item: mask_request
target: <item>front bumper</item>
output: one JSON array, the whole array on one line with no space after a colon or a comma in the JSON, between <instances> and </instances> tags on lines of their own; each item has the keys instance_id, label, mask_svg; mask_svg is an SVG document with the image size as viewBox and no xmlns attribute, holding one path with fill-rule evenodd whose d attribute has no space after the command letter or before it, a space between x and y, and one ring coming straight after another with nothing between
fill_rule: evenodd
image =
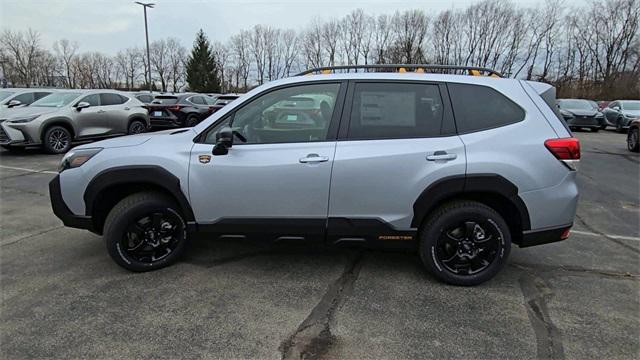
<instances>
[{"instance_id":1,"label":"front bumper","mask_svg":"<svg viewBox=\"0 0 640 360\"><path fill-rule=\"evenodd\" d=\"M7 121L2 121L0 124L0 145L22 146L33 145L37 145L27 133L8 125Z\"/></svg>"},{"instance_id":2,"label":"front bumper","mask_svg":"<svg viewBox=\"0 0 640 360\"><path fill-rule=\"evenodd\" d=\"M65 226L69 227L89 230L94 231L92 219L90 216L78 215L74 214L67 206L62 196L60 184L60 176L56 175L54 179L49 183L49 187L52 209L55 215L62 221Z\"/></svg>"}]
</instances>

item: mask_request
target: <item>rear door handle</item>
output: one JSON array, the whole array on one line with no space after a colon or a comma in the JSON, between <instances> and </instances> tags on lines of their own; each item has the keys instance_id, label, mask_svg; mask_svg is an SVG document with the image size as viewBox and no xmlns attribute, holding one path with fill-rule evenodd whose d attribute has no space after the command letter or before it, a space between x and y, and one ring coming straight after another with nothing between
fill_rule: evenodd
<instances>
[{"instance_id":1,"label":"rear door handle","mask_svg":"<svg viewBox=\"0 0 640 360\"><path fill-rule=\"evenodd\" d=\"M425 158L429 161L448 161L453 160L457 158L457 154L450 154L445 151L436 151L431 155L429 155Z\"/></svg>"},{"instance_id":2,"label":"rear door handle","mask_svg":"<svg viewBox=\"0 0 640 360\"><path fill-rule=\"evenodd\" d=\"M326 162L330 159L329 158L325 156L320 156L317 154L308 154L306 157L298 159L300 163L311 163Z\"/></svg>"}]
</instances>

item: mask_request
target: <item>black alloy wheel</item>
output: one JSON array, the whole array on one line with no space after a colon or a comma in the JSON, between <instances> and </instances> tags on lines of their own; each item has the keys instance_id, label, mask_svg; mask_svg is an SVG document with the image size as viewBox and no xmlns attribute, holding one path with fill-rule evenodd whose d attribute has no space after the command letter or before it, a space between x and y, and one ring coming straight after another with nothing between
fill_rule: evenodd
<instances>
[{"instance_id":1,"label":"black alloy wheel","mask_svg":"<svg viewBox=\"0 0 640 360\"><path fill-rule=\"evenodd\" d=\"M490 219L482 222L468 221L451 226L443 230L437 244L436 255L441 264L450 272L461 275L471 275L476 274L484 270L496 259L502 241L502 236L498 227Z\"/></svg>"},{"instance_id":2,"label":"black alloy wheel","mask_svg":"<svg viewBox=\"0 0 640 360\"><path fill-rule=\"evenodd\" d=\"M431 213L421 226L419 238L419 254L427 270L438 279L449 284L468 286L477 285L489 280L495 276L506 263L511 248L511 234L508 225L499 213L484 204L475 201L463 200L458 200L443 205Z\"/></svg>"},{"instance_id":3,"label":"black alloy wheel","mask_svg":"<svg viewBox=\"0 0 640 360\"><path fill-rule=\"evenodd\" d=\"M181 217L174 211L170 209L162 211L156 211L135 220L131 222L126 232L117 246L120 251L124 252L125 256L135 261L152 265L164 259L172 253L184 238L185 227Z\"/></svg>"}]
</instances>

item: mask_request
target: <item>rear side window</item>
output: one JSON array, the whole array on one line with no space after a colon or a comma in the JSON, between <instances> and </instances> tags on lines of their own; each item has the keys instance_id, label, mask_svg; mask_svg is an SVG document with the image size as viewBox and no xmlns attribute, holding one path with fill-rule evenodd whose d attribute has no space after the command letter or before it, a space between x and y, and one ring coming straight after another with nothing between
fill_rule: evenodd
<instances>
[{"instance_id":1,"label":"rear side window","mask_svg":"<svg viewBox=\"0 0 640 360\"><path fill-rule=\"evenodd\" d=\"M149 102L153 101L153 97L150 95L137 95L136 98L142 102L145 103L151 103Z\"/></svg>"},{"instance_id":2,"label":"rear side window","mask_svg":"<svg viewBox=\"0 0 640 360\"><path fill-rule=\"evenodd\" d=\"M443 105L438 85L428 84L400 83L357 83L354 90L353 101L351 108L348 137L352 139L383 139L429 137L440 135L443 116Z\"/></svg>"},{"instance_id":3,"label":"rear side window","mask_svg":"<svg viewBox=\"0 0 640 360\"><path fill-rule=\"evenodd\" d=\"M107 93L101 93L100 96L101 103L103 106L108 105L118 105L124 103L126 98L123 97L117 94Z\"/></svg>"},{"instance_id":4,"label":"rear side window","mask_svg":"<svg viewBox=\"0 0 640 360\"><path fill-rule=\"evenodd\" d=\"M204 99L202 97L198 96L194 96L190 98L189 97L189 101L194 104L203 105L205 104Z\"/></svg>"},{"instance_id":5,"label":"rear side window","mask_svg":"<svg viewBox=\"0 0 640 360\"><path fill-rule=\"evenodd\" d=\"M449 93L453 107L457 128L459 133L466 133L503 126L515 123L523 120L525 116L524 110L508 98L491 88L485 86L465 84L458 84L450 83L448 86Z\"/></svg>"}]
</instances>

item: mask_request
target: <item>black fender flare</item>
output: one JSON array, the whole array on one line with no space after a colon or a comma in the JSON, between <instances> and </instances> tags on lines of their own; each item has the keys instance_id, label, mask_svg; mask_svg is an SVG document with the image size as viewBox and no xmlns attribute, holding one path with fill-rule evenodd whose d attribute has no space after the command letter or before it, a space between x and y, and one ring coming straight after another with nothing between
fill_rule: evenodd
<instances>
[{"instance_id":1,"label":"black fender flare","mask_svg":"<svg viewBox=\"0 0 640 360\"><path fill-rule=\"evenodd\" d=\"M519 196L517 186L505 178L497 174L472 174L470 175L460 175L445 177L429 185L418 197L413 205L414 216L412 220L411 226L415 228L419 227L427 215L444 201L450 198L467 194L480 193L486 193L501 196L510 202L517 210L521 225L523 230L530 230L530 218L526 205Z\"/></svg>"},{"instance_id":2,"label":"black fender flare","mask_svg":"<svg viewBox=\"0 0 640 360\"><path fill-rule=\"evenodd\" d=\"M165 190L174 196L187 222L193 222L195 219L191 206L181 189L179 178L160 166L150 165L136 165L132 166L124 166L111 168L98 173L89 183L84 193L85 211L86 215L90 216L95 204L94 203L100 193L104 190L113 186L122 185L129 183L134 184L151 184Z\"/></svg>"}]
</instances>

